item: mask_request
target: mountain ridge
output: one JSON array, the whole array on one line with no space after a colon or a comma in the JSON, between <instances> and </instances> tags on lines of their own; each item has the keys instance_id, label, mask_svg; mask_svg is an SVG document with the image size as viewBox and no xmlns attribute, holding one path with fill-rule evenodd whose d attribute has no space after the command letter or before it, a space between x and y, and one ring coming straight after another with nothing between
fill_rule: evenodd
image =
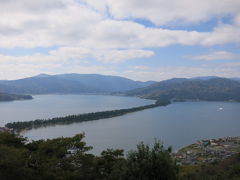
<instances>
[{"instance_id":1,"label":"mountain ridge","mask_svg":"<svg viewBox=\"0 0 240 180\"><path fill-rule=\"evenodd\" d=\"M133 89L144 87L154 83L154 81L150 81L146 82L136 81L126 78L118 76L111 76L95 74L78 74L72 73L74 74L62 74L54 75L40 74L36 76L21 79L13 80L6 80L0 81L0 92L13 93L36 94L61 93L103 93L124 92Z\"/></svg>"},{"instance_id":2,"label":"mountain ridge","mask_svg":"<svg viewBox=\"0 0 240 180\"><path fill-rule=\"evenodd\" d=\"M175 78L155 83L147 87L137 89L126 92L126 95L133 96L137 96L145 98L154 99L165 99L177 101L192 100L196 100L219 101L240 101L240 83L236 81L226 78L222 78L216 77L218 78L212 78L207 80L193 79L179 78Z\"/></svg>"},{"instance_id":3,"label":"mountain ridge","mask_svg":"<svg viewBox=\"0 0 240 180\"><path fill-rule=\"evenodd\" d=\"M124 94L130 96L138 96L151 99L162 99L182 101L183 100L218 100L227 101L229 100L240 101L240 81L236 78L226 78L211 76L206 76L190 78L174 78L158 82L153 81L141 82L118 76L103 75L97 74L79 74L73 73L71 74L59 74L55 75L41 74L35 76L22 79L12 80L0 80L0 92L12 94L51 94L60 93L64 94L83 93L95 93L100 94L104 93L115 94Z\"/></svg>"}]
</instances>

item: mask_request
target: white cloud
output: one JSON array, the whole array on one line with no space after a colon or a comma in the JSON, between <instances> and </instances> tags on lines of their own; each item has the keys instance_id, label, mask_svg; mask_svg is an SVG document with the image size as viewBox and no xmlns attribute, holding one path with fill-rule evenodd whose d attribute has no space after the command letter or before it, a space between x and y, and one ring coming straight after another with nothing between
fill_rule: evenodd
<instances>
[{"instance_id":1,"label":"white cloud","mask_svg":"<svg viewBox=\"0 0 240 180\"><path fill-rule=\"evenodd\" d=\"M99 73L107 75L120 75L114 69L114 67L107 65L109 66L104 66L98 65L92 66L77 64L70 64L66 65L62 64L50 64L46 63L40 64L29 64L22 63L18 64L1 64L0 67L0 74L1 80L7 79L10 80L23 78L37 75L42 73L51 74L75 73L89 74L93 73L94 74L99 74Z\"/></svg>"},{"instance_id":2,"label":"white cloud","mask_svg":"<svg viewBox=\"0 0 240 180\"><path fill-rule=\"evenodd\" d=\"M140 66L135 66L134 65L133 70L149 70L151 68L147 66L138 65Z\"/></svg>"},{"instance_id":3,"label":"white cloud","mask_svg":"<svg viewBox=\"0 0 240 180\"><path fill-rule=\"evenodd\" d=\"M57 72L53 72L53 69L57 69L61 68L61 65L59 64L40 64L42 65L36 64L25 64L19 63L17 64L1 64L0 67L0 74L1 80L8 79L16 79L28 77L36 75L42 73L50 74L54 74Z\"/></svg>"},{"instance_id":4,"label":"white cloud","mask_svg":"<svg viewBox=\"0 0 240 180\"><path fill-rule=\"evenodd\" d=\"M189 78L201 76L209 76L230 77L240 77L240 67L238 63L238 66L233 66L221 65L213 67L214 66L206 66L208 67L203 66L183 67L185 66L177 67L161 67L151 68L147 70L141 70L131 69L127 71L122 72L120 75L127 77L131 79L139 80L144 81L152 80L159 81L169 79L174 77L179 78Z\"/></svg>"},{"instance_id":5,"label":"white cloud","mask_svg":"<svg viewBox=\"0 0 240 180\"><path fill-rule=\"evenodd\" d=\"M50 55L46 56L49 57L54 56L56 60L58 60L57 59L66 61L70 59L79 60L80 63L82 59L87 58L94 58L99 61L106 63L119 63L132 59L149 57L154 55L153 51L137 49L128 49L124 50L110 49L90 49L78 47L61 47L61 48L49 52Z\"/></svg>"},{"instance_id":6,"label":"white cloud","mask_svg":"<svg viewBox=\"0 0 240 180\"><path fill-rule=\"evenodd\" d=\"M153 80L158 81L168 79L175 77L185 77L189 78L199 76L210 76L233 77L240 77L240 63L227 63L219 65L211 66L198 66L185 67L187 66L173 67L168 66L166 67L161 67L139 66L129 67L128 69L119 71L118 66L114 64L102 65L93 65L77 63L73 63L68 61L70 63L50 63L46 62L38 63L6 63L0 65L0 75L1 79L11 79L22 78L36 75L42 73L50 74L73 73L87 73L85 74L93 73L109 75L114 75L126 77L132 79L143 81Z\"/></svg>"},{"instance_id":7,"label":"white cloud","mask_svg":"<svg viewBox=\"0 0 240 180\"><path fill-rule=\"evenodd\" d=\"M60 48L56 50L52 50L48 53L51 54L48 56L55 56L57 60L58 59L60 60L63 59L61 60L75 59L80 60L87 57L91 56L92 52L90 49L83 48L79 47L60 47Z\"/></svg>"},{"instance_id":8,"label":"white cloud","mask_svg":"<svg viewBox=\"0 0 240 180\"><path fill-rule=\"evenodd\" d=\"M197 0L151 0L107 0L109 9L113 16L120 19L129 18L140 18L147 19L151 21L156 25L160 25L172 23L196 23L208 20L214 17L221 17L227 15L234 15L239 12L240 6L240 1L238 0Z\"/></svg>"},{"instance_id":9,"label":"white cloud","mask_svg":"<svg viewBox=\"0 0 240 180\"><path fill-rule=\"evenodd\" d=\"M55 0L53 1L60 5L51 7L47 1L39 1L35 3L35 1L20 0L15 4L10 2L0 3L0 9L5 9L1 5L6 4L6 10L0 11L1 18L0 21L0 47L44 47L58 45L72 45L81 39L85 38L89 35L89 31L94 28L95 24L99 22L103 18L101 15L85 6L73 1L67 0ZM39 8L35 8L39 6Z\"/></svg>"},{"instance_id":10,"label":"white cloud","mask_svg":"<svg viewBox=\"0 0 240 180\"><path fill-rule=\"evenodd\" d=\"M239 16L236 14L240 9L238 0L222 0L220 4L219 1L205 1L207 0L197 1L183 0L184 1L175 0L169 1L143 0L139 1L135 0L129 1L123 0L119 1L113 0L106 1L88 0L83 1L69 0L52 0L51 2L46 0L40 1L20 0L16 2L11 1L0 1L0 47L6 48L19 47L30 47L69 46L79 46L85 48L96 49L107 48L111 49L116 48L129 48L138 49L156 47L161 47L175 44L190 45L212 45L230 43L240 43L240 29ZM211 19L213 14L221 16L232 14L235 18L231 25L220 24L211 32L202 32L182 30L172 30L155 27L149 28L133 21L131 17L135 18L135 13L143 14L140 17L152 19L154 21L166 23L180 19L190 22L205 19ZM126 20L109 19L107 9L117 16L123 16L130 19Z\"/></svg>"},{"instance_id":11,"label":"white cloud","mask_svg":"<svg viewBox=\"0 0 240 180\"><path fill-rule=\"evenodd\" d=\"M56 46L61 48L49 52L48 54L38 54L22 56L0 55L0 67L1 77L7 76L12 77L17 74L21 77L40 72L50 73L59 72L84 72L111 73L117 75L123 75L125 74L110 69L97 66L83 66L88 58L94 58L98 61L108 64L120 63L132 59L152 57L155 53L148 48L155 48L164 47L177 44L190 46L195 45L208 46L219 45L230 43L240 43L240 0L202 0L198 1L188 0L133 0L129 1L125 0L44 0L38 1L28 0L8 1L0 0L0 48L6 48L23 47L27 48L48 47ZM141 18L152 21L156 25L168 25L200 23L215 18L219 18L219 22L224 16L233 16L233 21L229 24L219 23L211 32L203 32L184 30L172 30L159 26L147 27L134 21L134 19ZM137 79L145 75L147 79L160 79L163 77L177 76L182 74L186 74L187 69L182 68L178 69L167 69L173 72L167 72L163 69L156 70L153 72L147 69L133 69L125 73ZM226 52L211 55L210 59L217 56L226 57L233 59L235 55ZM224 74L226 70L222 69L221 71L216 69L216 73ZM204 73L204 69L195 69L195 72ZM225 74L229 76L230 69ZM210 70L206 70L205 73L210 73ZM58 67L57 71L53 66Z\"/></svg>"},{"instance_id":12,"label":"white cloud","mask_svg":"<svg viewBox=\"0 0 240 180\"><path fill-rule=\"evenodd\" d=\"M106 63L118 63L123 62L130 59L143 58L150 57L154 55L154 53L153 51L143 50L129 49L131 50L116 50L104 51L96 52L95 56L97 60L99 60Z\"/></svg>"},{"instance_id":13,"label":"white cloud","mask_svg":"<svg viewBox=\"0 0 240 180\"><path fill-rule=\"evenodd\" d=\"M234 62L232 63L226 63L222 66L228 67L235 68L240 68L240 62ZM240 72L240 69L239 70Z\"/></svg>"},{"instance_id":14,"label":"white cloud","mask_svg":"<svg viewBox=\"0 0 240 180\"><path fill-rule=\"evenodd\" d=\"M238 54L226 51L215 51L217 52L212 52L208 54L205 54L197 56L190 56L191 59L198 60L204 60L208 61L217 60L236 60L234 59L240 60L240 54Z\"/></svg>"},{"instance_id":15,"label":"white cloud","mask_svg":"<svg viewBox=\"0 0 240 180\"><path fill-rule=\"evenodd\" d=\"M90 49L78 47L59 47L61 48L55 50L51 50L48 54L36 54L25 56L17 56L1 55L0 53L0 64L17 64L19 63L26 64L24 63L42 64L46 63L51 64L72 63L76 62L79 64L84 64L88 58L94 58L99 61L106 63L120 63L131 59L144 58L149 57L154 55L153 51L137 49L118 50L114 49Z\"/></svg>"},{"instance_id":16,"label":"white cloud","mask_svg":"<svg viewBox=\"0 0 240 180\"><path fill-rule=\"evenodd\" d=\"M200 44L203 45L211 46L212 45L218 45L232 43L240 43L240 23L235 22L237 23L233 24L221 24L214 28L215 29L211 32L207 32L203 34L205 34L205 37L201 40Z\"/></svg>"}]
</instances>

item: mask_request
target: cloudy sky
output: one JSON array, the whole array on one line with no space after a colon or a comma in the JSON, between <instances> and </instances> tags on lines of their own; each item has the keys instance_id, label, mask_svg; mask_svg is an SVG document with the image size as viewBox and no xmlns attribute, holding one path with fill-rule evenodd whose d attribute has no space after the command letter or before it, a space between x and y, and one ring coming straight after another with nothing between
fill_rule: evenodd
<instances>
[{"instance_id":1,"label":"cloudy sky","mask_svg":"<svg viewBox=\"0 0 240 180\"><path fill-rule=\"evenodd\" d=\"M214 75L228 77L240 77L240 0L0 0L0 79L14 79L32 76L42 73L52 74L69 73L95 73L111 75L118 75L138 80L161 80L176 77L186 77Z\"/></svg>"}]
</instances>

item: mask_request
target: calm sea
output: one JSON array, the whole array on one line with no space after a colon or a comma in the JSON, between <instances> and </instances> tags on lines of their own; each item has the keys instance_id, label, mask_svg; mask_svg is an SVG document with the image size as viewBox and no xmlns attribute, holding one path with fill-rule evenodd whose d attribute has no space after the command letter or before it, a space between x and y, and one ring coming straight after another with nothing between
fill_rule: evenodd
<instances>
[{"instance_id":1,"label":"calm sea","mask_svg":"<svg viewBox=\"0 0 240 180\"><path fill-rule=\"evenodd\" d=\"M240 103L228 102L182 102L172 104L165 107L159 107L129 114L122 116L113 118L67 125L60 125L43 128L35 129L26 132L22 134L30 139L36 140L44 138L67 137L80 133L85 132L86 136L85 140L87 144L94 147L93 152L98 154L102 150L109 148L122 148L126 150L134 149L140 141L150 144L154 142L154 137L163 141L165 146L172 146L175 151L183 146L193 143L198 140L203 139L230 136L240 136ZM39 118L45 118L90 112L123 108L138 106L153 103L153 101L131 97L93 95L92 95L42 95L34 97L34 100L26 101L19 101L4 103L0 103L0 110L1 116L0 123L2 125L8 122L16 121L31 120Z\"/></svg>"}]
</instances>

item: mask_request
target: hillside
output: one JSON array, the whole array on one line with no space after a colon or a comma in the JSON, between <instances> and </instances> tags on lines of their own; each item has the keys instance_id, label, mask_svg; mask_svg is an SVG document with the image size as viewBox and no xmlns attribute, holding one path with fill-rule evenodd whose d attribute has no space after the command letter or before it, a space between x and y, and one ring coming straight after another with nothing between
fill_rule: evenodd
<instances>
[{"instance_id":1,"label":"hillside","mask_svg":"<svg viewBox=\"0 0 240 180\"><path fill-rule=\"evenodd\" d=\"M138 144L136 149L129 151L124 157L124 150L120 149L109 149L105 150L98 156L89 152L92 148L83 141L84 134L78 134L73 137L69 137L26 142L25 138L6 132L0 133L0 174L1 180L11 180L15 179L22 180L40 180L44 179L59 180L71 179L88 180L121 180L125 179L138 180L151 180L155 179L170 180L236 180L240 178L240 155L238 154L219 162L211 163L204 163L200 165L190 165L178 166L171 153L171 148L165 148L160 142L156 140L152 147L143 143Z\"/></svg>"},{"instance_id":2,"label":"hillside","mask_svg":"<svg viewBox=\"0 0 240 180\"><path fill-rule=\"evenodd\" d=\"M146 82L134 81L126 78L115 76L109 76L94 74L70 74L52 75L40 74L40 75L28 78L20 79L18 80L0 81L0 91L10 93L22 93L35 94L58 93L105 93L118 92L122 92L130 90L147 86L154 82Z\"/></svg>"},{"instance_id":3,"label":"hillside","mask_svg":"<svg viewBox=\"0 0 240 180\"><path fill-rule=\"evenodd\" d=\"M32 99L32 96L28 95L18 95L14 94L0 93L0 101L8 101L19 100L23 100Z\"/></svg>"},{"instance_id":4,"label":"hillside","mask_svg":"<svg viewBox=\"0 0 240 180\"><path fill-rule=\"evenodd\" d=\"M160 99L169 99L178 101L189 100L197 100L220 101L230 101L228 100L240 101L240 83L236 81L230 79L222 78L211 78L206 80L192 79L176 78L159 82L146 87L134 90L129 91L126 93L127 95L145 97L143 98Z\"/></svg>"}]
</instances>

